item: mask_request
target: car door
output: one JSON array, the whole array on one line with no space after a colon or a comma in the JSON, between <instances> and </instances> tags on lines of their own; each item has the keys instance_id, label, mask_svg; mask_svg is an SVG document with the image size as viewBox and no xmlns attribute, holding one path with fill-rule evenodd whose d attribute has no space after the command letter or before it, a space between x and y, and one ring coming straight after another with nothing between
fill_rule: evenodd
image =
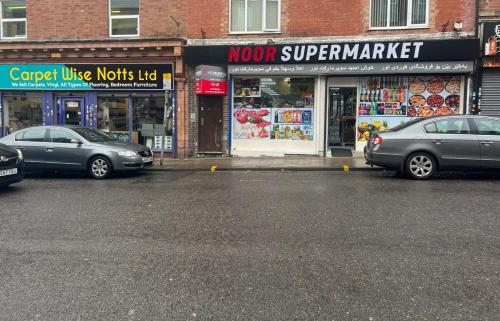
<instances>
[{"instance_id":1,"label":"car door","mask_svg":"<svg viewBox=\"0 0 500 321\"><path fill-rule=\"evenodd\" d=\"M473 118L473 121L477 129L478 138L480 143L481 155L481 166L484 168L500 168L500 119L492 117L484 117L480 118Z\"/></svg>"},{"instance_id":2,"label":"car door","mask_svg":"<svg viewBox=\"0 0 500 321\"><path fill-rule=\"evenodd\" d=\"M430 148L434 151L438 160L440 168L480 168L480 144L477 136L470 128L467 118L463 117L449 117L425 124L424 129L429 139Z\"/></svg>"},{"instance_id":3,"label":"car door","mask_svg":"<svg viewBox=\"0 0 500 321\"><path fill-rule=\"evenodd\" d=\"M41 169L48 168L44 158L45 157L46 139L46 128L42 127L34 127L21 131L14 136L14 147L23 151L25 163L28 170L33 169Z\"/></svg>"},{"instance_id":4,"label":"car door","mask_svg":"<svg viewBox=\"0 0 500 321\"><path fill-rule=\"evenodd\" d=\"M84 150L82 141L68 129L64 128L50 128L48 131L48 142L45 151L45 158L50 168L64 170L76 170L85 168Z\"/></svg>"}]
</instances>

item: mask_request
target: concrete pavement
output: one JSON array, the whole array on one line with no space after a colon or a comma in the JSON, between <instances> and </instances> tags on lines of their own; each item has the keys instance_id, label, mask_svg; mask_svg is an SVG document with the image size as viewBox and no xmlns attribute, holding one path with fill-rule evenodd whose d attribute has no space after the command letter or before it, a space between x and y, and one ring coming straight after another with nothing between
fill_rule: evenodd
<instances>
[{"instance_id":1,"label":"concrete pavement","mask_svg":"<svg viewBox=\"0 0 500 321\"><path fill-rule=\"evenodd\" d=\"M209 170L216 165L216 170L223 171L236 171L247 170L270 171L343 171L346 164L351 171L357 171L378 170L376 168L366 165L364 157L360 156L348 158L329 158L309 156L289 156L285 157L249 157L241 158L237 157L215 158L210 158L168 159L164 160L163 166L160 165L159 160L155 160L155 166L147 170L162 171L204 171Z\"/></svg>"}]
</instances>

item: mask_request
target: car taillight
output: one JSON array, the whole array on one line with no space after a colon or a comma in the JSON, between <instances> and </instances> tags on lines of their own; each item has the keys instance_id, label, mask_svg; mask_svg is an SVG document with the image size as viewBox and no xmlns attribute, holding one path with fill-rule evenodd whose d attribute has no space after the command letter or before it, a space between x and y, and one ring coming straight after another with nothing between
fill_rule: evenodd
<instances>
[{"instance_id":1,"label":"car taillight","mask_svg":"<svg viewBox=\"0 0 500 321\"><path fill-rule=\"evenodd\" d=\"M381 145L383 141L382 137L380 136L375 136L377 137L372 137L371 143L373 144L371 145Z\"/></svg>"}]
</instances>

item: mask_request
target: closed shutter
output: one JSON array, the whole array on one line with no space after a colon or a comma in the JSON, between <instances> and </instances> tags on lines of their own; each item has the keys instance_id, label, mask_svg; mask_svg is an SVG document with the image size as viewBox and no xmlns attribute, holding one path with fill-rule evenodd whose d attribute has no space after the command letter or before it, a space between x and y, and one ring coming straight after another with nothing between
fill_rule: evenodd
<instances>
[{"instance_id":1,"label":"closed shutter","mask_svg":"<svg viewBox=\"0 0 500 321\"><path fill-rule=\"evenodd\" d=\"M483 74L482 86L481 105L481 115L500 116L500 70L485 70Z\"/></svg>"}]
</instances>

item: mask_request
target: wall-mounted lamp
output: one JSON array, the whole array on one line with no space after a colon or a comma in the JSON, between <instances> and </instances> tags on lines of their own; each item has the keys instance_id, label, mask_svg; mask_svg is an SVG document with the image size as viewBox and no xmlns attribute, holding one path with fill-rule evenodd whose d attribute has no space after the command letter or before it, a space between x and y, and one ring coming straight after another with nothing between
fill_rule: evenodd
<instances>
[{"instance_id":1,"label":"wall-mounted lamp","mask_svg":"<svg viewBox=\"0 0 500 321\"><path fill-rule=\"evenodd\" d=\"M463 27L463 21L461 20L456 20L454 23L454 30L458 32L462 31Z\"/></svg>"}]
</instances>

